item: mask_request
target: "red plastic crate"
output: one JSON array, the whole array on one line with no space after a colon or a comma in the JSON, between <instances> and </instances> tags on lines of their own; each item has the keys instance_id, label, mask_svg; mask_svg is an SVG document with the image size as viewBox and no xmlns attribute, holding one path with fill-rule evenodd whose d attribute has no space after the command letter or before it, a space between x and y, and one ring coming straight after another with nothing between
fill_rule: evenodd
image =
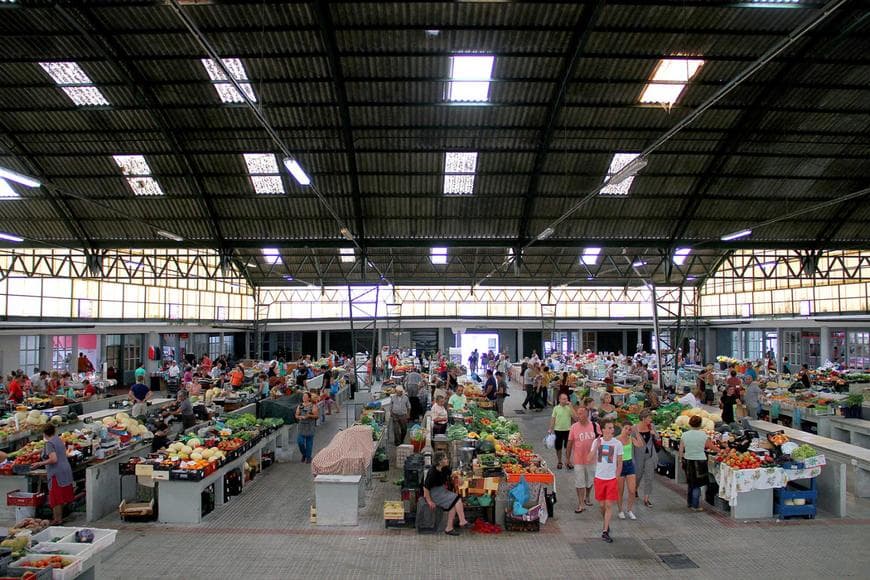
<instances>
[{"instance_id":1,"label":"red plastic crate","mask_svg":"<svg viewBox=\"0 0 870 580\"><path fill-rule=\"evenodd\" d=\"M7 506L26 507L39 507L45 502L46 494L43 492L32 493L22 492L19 490L14 490L7 493Z\"/></svg>"}]
</instances>

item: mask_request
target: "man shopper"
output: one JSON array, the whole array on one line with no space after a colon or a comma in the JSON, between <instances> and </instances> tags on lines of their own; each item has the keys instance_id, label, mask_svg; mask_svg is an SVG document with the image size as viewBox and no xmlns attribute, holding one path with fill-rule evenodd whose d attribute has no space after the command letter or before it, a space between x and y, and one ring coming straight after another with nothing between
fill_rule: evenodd
<instances>
[{"instance_id":1,"label":"man shopper","mask_svg":"<svg viewBox=\"0 0 870 580\"><path fill-rule=\"evenodd\" d=\"M575 484L578 501L578 506L574 512L580 514L585 510L585 506L591 506L590 496L594 477L595 462L590 459L590 453L593 442L599 436L597 425L589 420L588 410L580 404L575 410L576 422L570 427L566 453L567 467L575 471Z\"/></svg>"}]
</instances>

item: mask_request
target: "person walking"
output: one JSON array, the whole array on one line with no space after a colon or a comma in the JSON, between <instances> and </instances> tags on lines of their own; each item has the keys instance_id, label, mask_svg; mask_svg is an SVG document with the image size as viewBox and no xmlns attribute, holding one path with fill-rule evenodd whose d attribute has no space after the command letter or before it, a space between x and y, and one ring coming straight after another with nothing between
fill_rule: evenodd
<instances>
[{"instance_id":1,"label":"person walking","mask_svg":"<svg viewBox=\"0 0 870 580\"><path fill-rule=\"evenodd\" d=\"M635 442L640 444L637 433L634 432L632 421L624 420L619 436L617 438L623 446L623 458L622 467L617 479L617 495L618 519L626 519L626 513L623 509L623 496L627 488L627 515L630 520L637 520L636 516L633 511L636 493L636 482L635 467L633 461L633 451Z\"/></svg>"},{"instance_id":2,"label":"person walking","mask_svg":"<svg viewBox=\"0 0 870 580\"><path fill-rule=\"evenodd\" d=\"M404 386L410 402L411 407L410 416L410 421L415 422L424 414L424 408L421 401L420 392L423 382L423 378L416 366L404 377Z\"/></svg>"},{"instance_id":3,"label":"person walking","mask_svg":"<svg viewBox=\"0 0 870 580\"><path fill-rule=\"evenodd\" d=\"M396 386L395 393L391 397L390 413L393 425L394 443L397 447L403 443L407 433L408 423L411 411L411 403L402 386Z\"/></svg>"},{"instance_id":4,"label":"person walking","mask_svg":"<svg viewBox=\"0 0 870 580\"><path fill-rule=\"evenodd\" d=\"M699 512L704 510L699 506L701 488L709 483L707 458L705 449L708 447L713 448L713 444L708 438L705 432L701 430L702 420L700 416L692 416L689 421L690 431L684 432L680 442L678 461L685 459L686 463L685 469L687 481L687 507L693 511Z\"/></svg>"},{"instance_id":5,"label":"person walking","mask_svg":"<svg viewBox=\"0 0 870 580\"><path fill-rule=\"evenodd\" d=\"M522 376L524 388L526 395L525 399L521 405L523 409L529 409L533 408L535 393L534 388L535 370L533 365L528 364Z\"/></svg>"},{"instance_id":6,"label":"person walking","mask_svg":"<svg viewBox=\"0 0 870 580\"><path fill-rule=\"evenodd\" d=\"M572 423L573 413L567 395L563 394L559 396L559 403L552 410L548 433L555 433L555 448L557 456L557 469L563 469L562 454L563 447L567 447L568 438ZM566 460L568 459L566 452Z\"/></svg>"},{"instance_id":7,"label":"person walking","mask_svg":"<svg viewBox=\"0 0 870 580\"><path fill-rule=\"evenodd\" d=\"M593 484L595 468L595 462L590 459L590 453L592 445L599 435L597 425L589 420L587 408L580 406L574 412L577 420L570 428L566 453L567 467L574 470L575 478L575 485L578 502L575 513L579 514L585 512L585 507L593 505L590 499Z\"/></svg>"},{"instance_id":8,"label":"person walking","mask_svg":"<svg viewBox=\"0 0 870 580\"><path fill-rule=\"evenodd\" d=\"M643 502L646 507L652 508L653 504L650 499L653 485L655 468L657 463L657 454L656 443L658 439L658 435L652 422L652 416L649 409L643 409L639 415L640 421L636 427L638 435L632 443L636 446L632 451L636 474L638 487L642 487Z\"/></svg>"},{"instance_id":9,"label":"person walking","mask_svg":"<svg viewBox=\"0 0 870 580\"><path fill-rule=\"evenodd\" d=\"M312 403L311 396L308 391L303 391L302 400L295 410L295 417L298 425L297 430L297 442L302 458L302 463L311 463L313 448L313 444L318 414L317 406Z\"/></svg>"},{"instance_id":10,"label":"person walking","mask_svg":"<svg viewBox=\"0 0 870 580\"><path fill-rule=\"evenodd\" d=\"M613 512L613 506L618 497L617 486L617 475L621 472L623 459L623 444L614 437L614 423L610 420L605 420L602 425L602 436L594 441L589 456L589 460L595 460L595 473L594 484L596 500L599 502L603 523L602 540L612 544L613 540L610 535L610 524Z\"/></svg>"},{"instance_id":11,"label":"person walking","mask_svg":"<svg viewBox=\"0 0 870 580\"><path fill-rule=\"evenodd\" d=\"M495 399L497 414L499 417L504 416L504 407L505 399L510 396L508 393L508 385L505 379L505 373L500 371L496 373L497 384L496 395L496 401Z\"/></svg>"}]
</instances>

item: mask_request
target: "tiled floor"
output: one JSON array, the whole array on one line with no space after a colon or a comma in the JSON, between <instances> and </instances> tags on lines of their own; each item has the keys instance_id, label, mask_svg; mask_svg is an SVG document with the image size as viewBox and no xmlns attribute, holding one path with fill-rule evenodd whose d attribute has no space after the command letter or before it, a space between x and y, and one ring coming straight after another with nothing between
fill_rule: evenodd
<instances>
[{"instance_id":1,"label":"tiled floor","mask_svg":"<svg viewBox=\"0 0 870 580\"><path fill-rule=\"evenodd\" d=\"M398 499L394 478L374 483L359 528L320 528L309 524L309 508L314 494L308 466L292 463L272 466L245 492L197 526L187 527L121 523L116 517L105 518L98 526L121 529L116 544L104 554L101 577L108 578L443 578L564 578L568 577L617 578L747 578L763 576L772 578L867 577L866 547L870 538L870 521L856 519L838 520L822 518L813 521L738 523L718 514L685 512L684 490L657 476L652 509L637 507L638 521L615 521L612 525L613 545L605 545L599 538L600 523L597 508L575 516L572 472L558 471L556 515L536 534L505 533L495 537L466 533L461 537L418 535L412 530L384 530L381 511L383 499ZM520 420L527 439L540 448L548 420L547 413L535 413ZM333 418L316 434L315 447L325 444L344 422ZM521 396L509 398L509 410L519 405ZM683 554L668 565L659 557Z\"/></svg>"}]
</instances>

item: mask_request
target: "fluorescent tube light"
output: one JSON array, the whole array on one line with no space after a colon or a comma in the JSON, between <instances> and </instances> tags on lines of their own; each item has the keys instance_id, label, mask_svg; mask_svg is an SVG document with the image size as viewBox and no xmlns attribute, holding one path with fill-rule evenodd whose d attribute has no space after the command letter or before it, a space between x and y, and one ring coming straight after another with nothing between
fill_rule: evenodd
<instances>
[{"instance_id":1,"label":"fluorescent tube light","mask_svg":"<svg viewBox=\"0 0 870 580\"><path fill-rule=\"evenodd\" d=\"M183 242L184 238L173 233L165 230L157 230L155 233L160 236L177 242Z\"/></svg>"},{"instance_id":2,"label":"fluorescent tube light","mask_svg":"<svg viewBox=\"0 0 870 580\"><path fill-rule=\"evenodd\" d=\"M311 181L310 177L305 172L297 160L290 158L285 158L284 161L285 166L297 182L299 185L306 186L310 185Z\"/></svg>"},{"instance_id":3,"label":"fluorescent tube light","mask_svg":"<svg viewBox=\"0 0 870 580\"><path fill-rule=\"evenodd\" d=\"M752 234L752 230L748 229L747 229L725 235L721 237L721 241L731 241L745 237L746 237Z\"/></svg>"},{"instance_id":4,"label":"fluorescent tube light","mask_svg":"<svg viewBox=\"0 0 870 580\"><path fill-rule=\"evenodd\" d=\"M20 184L32 188L37 188L41 186L41 182L33 178L8 169L0 167L0 177Z\"/></svg>"},{"instance_id":5,"label":"fluorescent tube light","mask_svg":"<svg viewBox=\"0 0 870 580\"><path fill-rule=\"evenodd\" d=\"M555 232L555 231L552 227L548 227L538 235L536 239L539 241L542 241L547 239L552 236Z\"/></svg>"},{"instance_id":6,"label":"fluorescent tube light","mask_svg":"<svg viewBox=\"0 0 870 580\"><path fill-rule=\"evenodd\" d=\"M17 243L23 242L23 238L9 234L5 233L0 233L0 240L4 240Z\"/></svg>"}]
</instances>

